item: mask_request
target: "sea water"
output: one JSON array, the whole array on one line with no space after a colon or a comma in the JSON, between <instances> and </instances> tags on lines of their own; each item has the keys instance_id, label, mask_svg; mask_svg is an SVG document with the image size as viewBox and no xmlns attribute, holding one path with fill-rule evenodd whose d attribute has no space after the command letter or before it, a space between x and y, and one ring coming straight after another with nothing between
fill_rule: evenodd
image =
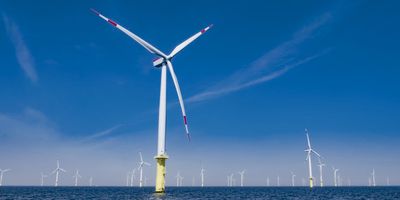
<instances>
[{"instance_id":1,"label":"sea water","mask_svg":"<svg viewBox=\"0 0 400 200\"><path fill-rule=\"evenodd\" d=\"M68 200L66 199L81 200L109 199L116 200L146 199L157 200L198 200L202 199L207 200L218 200L233 199L237 200L244 199L258 200L265 199L276 199L281 200L285 199L296 200L325 200L329 199L342 200L387 200L400 199L400 187L331 187L315 188L311 189L306 187L203 187L168 187L167 192L163 195L153 193L154 187L145 187L141 188L135 187L24 187L4 186L0 188L0 200L10 199L27 200L36 200L43 199L48 200L53 199Z\"/></svg>"}]
</instances>

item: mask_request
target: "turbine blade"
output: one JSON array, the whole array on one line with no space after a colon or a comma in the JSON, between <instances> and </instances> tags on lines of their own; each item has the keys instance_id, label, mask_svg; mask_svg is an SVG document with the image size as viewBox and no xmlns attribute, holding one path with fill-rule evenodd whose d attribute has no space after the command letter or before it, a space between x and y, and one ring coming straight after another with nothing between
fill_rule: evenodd
<instances>
[{"instance_id":1,"label":"turbine blade","mask_svg":"<svg viewBox=\"0 0 400 200\"><path fill-rule=\"evenodd\" d=\"M200 31L177 46L175 47L168 57L171 58L172 58L183 49L199 37L204 33L210 29L213 25L212 24L208 26Z\"/></svg>"},{"instance_id":2,"label":"turbine blade","mask_svg":"<svg viewBox=\"0 0 400 200\"><path fill-rule=\"evenodd\" d=\"M311 151L317 155L319 157L321 157L319 153L318 153L312 149Z\"/></svg>"},{"instance_id":3,"label":"turbine blade","mask_svg":"<svg viewBox=\"0 0 400 200\"><path fill-rule=\"evenodd\" d=\"M67 171L61 168L59 168L60 171L65 172Z\"/></svg>"},{"instance_id":4,"label":"turbine blade","mask_svg":"<svg viewBox=\"0 0 400 200\"><path fill-rule=\"evenodd\" d=\"M143 162L143 159L142 154L143 153L139 152L141 162Z\"/></svg>"},{"instance_id":5,"label":"turbine blade","mask_svg":"<svg viewBox=\"0 0 400 200\"><path fill-rule=\"evenodd\" d=\"M95 14L109 23L123 32L133 39L141 45L150 52L157 55L162 57L167 58L167 56L162 52L138 36L128 30L122 26L118 24L112 20L106 17L95 10L93 9L91 9Z\"/></svg>"},{"instance_id":6,"label":"turbine blade","mask_svg":"<svg viewBox=\"0 0 400 200\"><path fill-rule=\"evenodd\" d=\"M151 166L151 164L146 162L144 162L145 165L150 166Z\"/></svg>"},{"instance_id":7,"label":"turbine blade","mask_svg":"<svg viewBox=\"0 0 400 200\"><path fill-rule=\"evenodd\" d=\"M184 103L183 101L181 92L179 84L175 73L172 65L170 61L168 60L167 59L167 64L168 68L173 80L177 93L181 109L183 117L185 127L188 140L190 141L190 136L188 128L187 119L185 111Z\"/></svg>"},{"instance_id":8,"label":"turbine blade","mask_svg":"<svg viewBox=\"0 0 400 200\"><path fill-rule=\"evenodd\" d=\"M311 149L310 139L309 138L308 131L309 130L305 129L307 140L308 148Z\"/></svg>"}]
</instances>

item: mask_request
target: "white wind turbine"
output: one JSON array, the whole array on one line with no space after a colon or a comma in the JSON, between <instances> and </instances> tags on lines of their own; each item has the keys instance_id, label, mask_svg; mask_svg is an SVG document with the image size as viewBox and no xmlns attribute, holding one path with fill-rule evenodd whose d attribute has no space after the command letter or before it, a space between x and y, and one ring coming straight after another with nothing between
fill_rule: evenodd
<instances>
[{"instance_id":1,"label":"white wind turbine","mask_svg":"<svg viewBox=\"0 0 400 200\"><path fill-rule=\"evenodd\" d=\"M204 174L205 170L202 165L200 173L201 179L201 187L204 187Z\"/></svg>"},{"instance_id":2,"label":"white wind turbine","mask_svg":"<svg viewBox=\"0 0 400 200\"><path fill-rule=\"evenodd\" d=\"M234 174L233 172L230 176L230 186L234 186Z\"/></svg>"},{"instance_id":3,"label":"white wind turbine","mask_svg":"<svg viewBox=\"0 0 400 200\"><path fill-rule=\"evenodd\" d=\"M3 169L5 170L0 169L0 186L2 186L3 177L4 173L5 173L11 170L12 169Z\"/></svg>"},{"instance_id":4,"label":"white wind turbine","mask_svg":"<svg viewBox=\"0 0 400 200\"><path fill-rule=\"evenodd\" d=\"M243 170L237 173L240 175L240 186L243 187L244 173L245 175L246 170Z\"/></svg>"},{"instance_id":5,"label":"white wind turbine","mask_svg":"<svg viewBox=\"0 0 400 200\"><path fill-rule=\"evenodd\" d=\"M90 177L89 180L89 186L92 187L93 185L93 177Z\"/></svg>"},{"instance_id":6,"label":"white wind turbine","mask_svg":"<svg viewBox=\"0 0 400 200\"><path fill-rule=\"evenodd\" d=\"M337 179L337 171L338 173L339 169L337 169L333 167L332 167L334 174L334 186L337 187L338 186Z\"/></svg>"},{"instance_id":7,"label":"white wind turbine","mask_svg":"<svg viewBox=\"0 0 400 200\"><path fill-rule=\"evenodd\" d=\"M178 53L195 40L201 35L211 28L211 25L207 27L202 30L175 47L169 55L162 52L152 45L145 41L141 38L115 22L96 11L92 9L97 15L112 25L126 34L142 46L151 53L156 55L157 57L153 62L153 66L161 69L161 78L160 101L159 110L158 133L158 146L157 155L155 158L157 161L156 188L156 192L161 193L165 192L165 161L168 157L166 153L165 144L166 120L166 95L167 67L174 82L180 105L187 136L190 142L190 137L187 123L187 119L181 92L179 84L172 65L171 61L177 53Z\"/></svg>"},{"instance_id":8,"label":"white wind turbine","mask_svg":"<svg viewBox=\"0 0 400 200\"><path fill-rule=\"evenodd\" d=\"M78 179L82 177L81 176L79 173L79 170L76 170L76 172L74 176L73 177L75 181L75 186L78 186Z\"/></svg>"},{"instance_id":9,"label":"white wind turbine","mask_svg":"<svg viewBox=\"0 0 400 200\"><path fill-rule=\"evenodd\" d=\"M57 160L57 168L50 174L54 174L56 175L55 180L55 185L57 188L58 184L59 178L59 173L61 172L65 172L67 171L61 168L60 167L59 160Z\"/></svg>"},{"instance_id":10,"label":"white wind turbine","mask_svg":"<svg viewBox=\"0 0 400 200\"><path fill-rule=\"evenodd\" d=\"M311 189L313 186L313 182L312 167L311 154L313 153L317 155L319 158L320 156L317 152L312 149L311 144L309 137L308 131L309 130L305 129L307 140L307 142L308 148L304 151L308 153L307 154L306 160L308 160L309 175L309 179L310 187Z\"/></svg>"},{"instance_id":11,"label":"white wind turbine","mask_svg":"<svg viewBox=\"0 0 400 200\"><path fill-rule=\"evenodd\" d=\"M48 176L43 173L41 173L41 186L45 185L44 184L44 178L45 178Z\"/></svg>"},{"instance_id":12,"label":"white wind turbine","mask_svg":"<svg viewBox=\"0 0 400 200\"><path fill-rule=\"evenodd\" d=\"M374 168L371 174L372 178L372 186L376 187L374 186L376 186L375 175L375 171Z\"/></svg>"},{"instance_id":13,"label":"white wind turbine","mask_svg":"<svg viewBox=\"0 0 400 200\"><path fill-rule=\"evenodd\" d=\"M322 162L320 158L318 158L319 160L319 164L317 165L319 168L320 182L320 187L323 187L323 172L322 168L325 166L327 166L323 163Z\"/></svg>"},{"instance_id":14,"label":"white wind turbine","mask_svg":"<svg viewBox=\"0 0 400 200\"><path fill-rule=\"evenodd\" d=\"M270 185L270 180L268 175L267 180L267 187L271 186Z\"/></svg>"},{"instance_id":15,"label":"white wind turbine","mask_svg":"<svg viewBox=\"0 0 400 200\"><path fill-rule=\"evenodd\" d=\"M290 174L291 172L291 177L292 187L296 186L295 185L295 178L296 176L291 170Z\"/></svg>"},{"instance_id":16,"label":"white wind turbine","mask_svg":"<svg viewBox=\"0 0 400 200\"><path fill-rule=\"evenodd\" d=\"M133 183L136 176L135 177L136 169L132 169L132 172L130 174L130 186L133 187Z\"/></svg>"},{"instance_id":17,"label":"white wind turbine","mask_svg":"<svg viewBox=\"0 0 400 200\"><path fill-rule=\"evenodd\" d=\"M138 170L140 170L140 175L139 186L142 187L143 185L143 166L145 165L150 166L150 163L144 162L142 155L141 151L140 153L139 151L140 159Z\"/></svg>"},{"instance_id":18,"label":"white wind turbine","mask_svg":"<svg viewBox=\"0 0 400 200\"><path fill-rule=\"evenodd\" d=\"M279 188L280 184L280 176L278 174L277 179L277 185Z\"/></svg>"},{"instance_id":19,"label":"white wind turbine","mask_svg":"<svg viewBox=\"0 0 400 200\"><path fill-rule=\"evenodd\" d=\"M128 170L126 178L126 187L128 187L130 183L129 180L130 182L130 174L131 174Z\"/></svg>"},{"instance_id":20,"label":"white wind turbine","mask_svg":"<svg viewBox=\"0 0 400 200\"><path fill-rule=\"evenodd\" d=\"M177 188L179 186L181 186L183 177L181 176L179 171L178 171L176 176L177 180L176 184Z\"/></svg>"}]
</instances>

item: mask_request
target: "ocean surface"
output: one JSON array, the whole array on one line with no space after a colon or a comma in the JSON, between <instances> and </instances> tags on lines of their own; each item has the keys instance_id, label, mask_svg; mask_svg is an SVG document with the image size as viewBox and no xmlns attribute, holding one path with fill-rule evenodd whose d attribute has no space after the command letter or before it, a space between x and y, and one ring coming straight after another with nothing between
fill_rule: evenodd
<instances>
[{"instance_id":1,"label":"ocean surface","mask_svg":"<svg viewBox=\"0 0 400 200\"><path fill-rule=\"evenodd\" d=\"M233 199L237 200L244 199L260 200L263 199L318 200L334 199L337 200L368 200L372 199L381 200L385 200L400 199L400 187L333 187L315 188L311 190L306 187L210 187L168 187L165 195L153 194L154 187L137 188L123 187L30 187L22 187L4 186L0 188L0 200L8 200L15 199L22 200L57 199L90 200L99 199L103 200L107 199L118 200L145 199L158 200L188 200L193 199L218 200Z\"/></svg>"}]
</instances>

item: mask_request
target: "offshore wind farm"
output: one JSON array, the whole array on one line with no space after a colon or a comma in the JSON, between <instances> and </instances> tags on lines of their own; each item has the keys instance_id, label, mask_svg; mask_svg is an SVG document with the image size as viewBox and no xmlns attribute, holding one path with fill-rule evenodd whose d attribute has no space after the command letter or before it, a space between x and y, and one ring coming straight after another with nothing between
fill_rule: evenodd
<instances>
[{"instance_id":1,"label":"offshore wind farm","mask_svg":"<svg viewBox=\"0 0 400 200\"><path fill-rule=\"evenodd\" d=\"M356 196L367 199L396 199L400 189L399 131L400 103L398 50L400 29L397 25L399 3L360 2L280 1L218 2L208 1L194 3L174 1L138 2L80 2L75 4L40 0L33 5L6 1L0 3L1 20L0 39L5 42L0 47L0 81L0 177L0 199L127 199L332 199L351 199Z\"/></svg>"}]
</instances>

